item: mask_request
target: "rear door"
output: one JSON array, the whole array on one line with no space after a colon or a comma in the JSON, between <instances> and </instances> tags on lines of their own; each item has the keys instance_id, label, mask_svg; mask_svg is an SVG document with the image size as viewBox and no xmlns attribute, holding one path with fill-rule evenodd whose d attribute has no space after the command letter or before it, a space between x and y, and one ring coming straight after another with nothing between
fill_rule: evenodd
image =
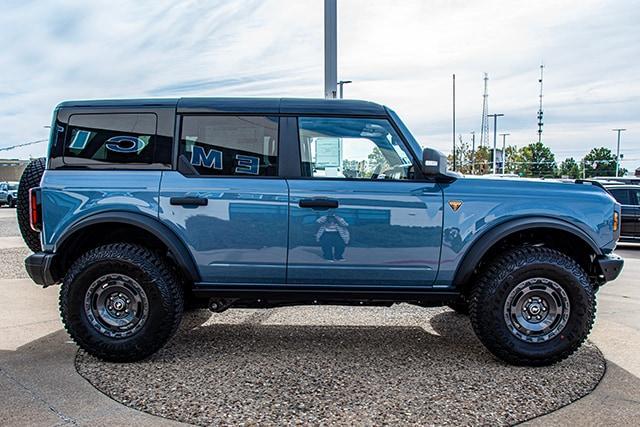
<instances>
[{"instance_id":1,"label":"rear door","mask_svg":"<svg viewBox=\"0 0 640 427\"><path fill-rule=\"evenodd\" d=\"M442 192L439 184L414 179L415 162L391 124L383 118L315 117L299 117L298 122L302 176L288 179L290 191L290 213L288 267L288 284L322 285L393 286L431 286L438 271L442 231Z\"/></svg>"},{"instance_id":2,"label":"rear door","mask_svg":"<svg viewBox=\"0 0 640 427\"><path fill-rule=\"evenodd\" d=\"M278 117L266 115L200 114L183 114L179 118L178 170L163 173L160 195L160 219L174 230L188 245L198 266L203 281L209 284L240 283L252 284L265 283L284 284L286 279L287 233L288 221L288 189L286 181L278 177Z\"/></svg>"}]
</instances>

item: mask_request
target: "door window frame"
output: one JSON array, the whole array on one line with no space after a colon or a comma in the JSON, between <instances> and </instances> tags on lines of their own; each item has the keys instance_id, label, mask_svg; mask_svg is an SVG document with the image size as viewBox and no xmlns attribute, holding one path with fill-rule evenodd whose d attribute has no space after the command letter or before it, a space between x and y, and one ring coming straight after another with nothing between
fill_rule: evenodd
<instances>
[{"instance_id":1,"label":"door window frame","mask_svg":"<svg viewBox=\"0 0 640 427\"><path fill-rule=\"evenodd\" d=\"M283 145L282 141L285 136L283 129L287 124L283 122L283 116L272 112L259 113L255 112L248 113L236 112L213 113L201 112L177 113L175 117L173 154L172 159L172 170L177 171L187 178L201 178L214 179L218 178L227 179L282 179L282 169L284 166L282 157L283 153ZM273 117L277 118L277 138L276 142L277 146L277 174L272 176L248 175L239 174L237 175L211 175L187 174L180 170L180 164L179 159L183 120L185 116L192 117L196 116L205 117Z\"/></svg>"},{"instance_id":2,"label":"door window frame","mask_svg":"<svg viewBox=\"0 0 640 427\"><path fill-rule=\"evenodd\" d=\"M306 180L324 180L352 182L413 182L417 181L436 182L433 178L424 175L421 167L421 163L417 158L410 145L395 122L388 115L355 115L333 114L297 114L292 118L294 122L288 126L285 138L279 148L286 150L289 166L285 178L292 178ZM401 149L408 155L413 167L413 178L409 179L371 179L339 177L323 177L303 176L302 171L302 161L300 144L299 121L299 117L320 118L345 119L357 119L386 120L399 137L398 143L401 145Z\"/></svg>"}]
</instances>

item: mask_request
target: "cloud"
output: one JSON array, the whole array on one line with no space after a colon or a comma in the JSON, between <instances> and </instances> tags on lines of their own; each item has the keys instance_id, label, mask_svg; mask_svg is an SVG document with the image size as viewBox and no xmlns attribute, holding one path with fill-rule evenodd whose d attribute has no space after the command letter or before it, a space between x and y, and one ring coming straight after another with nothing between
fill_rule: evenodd
<instances>
[{"instance_id":1,"label":"cloud","mask_svg":"<svg viewBox=\"0 0 640 427\"><path fill-rule=\"evenodd\" d=\"M640 73L640 33L636 29L640 13L639 2L589 0L518 2L490 0L482 2L423 0L392 2L377 0L338 0L339 78L355 81L344 89L348 97L373 100L393 107L424 144L448 151L451 144L451 73L457 73L457 128L468 140L470 131L479 132L482 102L482 72L489 72L490 111L505 113L498 130L510 132L508 143L522 145L535 140L539 63L545 62L545 140L560 157L581 157L591 145L615 146L615 136L609 129L620 126L630 129L623 137L623 151L640 165L640 85L635 77ZM0 18L0 37L3 43L0 68L0 147L45 137L53 107L64 99L203 96L323 96L323 2L319 0L166 1L103 1L9 2ZM44 155L45 143L0 154L15 157Z\"/></svg>"}]
</instances>

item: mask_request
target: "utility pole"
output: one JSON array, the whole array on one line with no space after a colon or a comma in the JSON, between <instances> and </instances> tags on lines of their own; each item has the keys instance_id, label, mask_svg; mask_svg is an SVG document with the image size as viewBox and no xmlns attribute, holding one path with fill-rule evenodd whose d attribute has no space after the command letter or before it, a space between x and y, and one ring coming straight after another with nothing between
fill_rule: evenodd
<instances>
[{"instance_id":1,"label":"utility pole","mask_svg":"<svg viewBox=\"0 0 640 427\"><path fill-rule=\"evenodd\" d=\"M337 84L339 88L339 98L342 99L343 99L343 86L346 84L352 83L352 81L350 80L340 80Z\"/></svg>"},{"instance_id":2,"label":"utility pole","mask_svg":"<svg viewBox=\"0 0 640 427\"><path fill-rule=\"evenodd\" d=\"M540 86L539 101L539 109L537 117L538 119L538 143L541 143L542 139L543 125L543 74L544 66L542 63L540 66L540 75L539 82Z\"/></svg>"},{"instance_id":3,"label":"utility pole","mask_svg":"<svg viewBox=\"0 0 640 427\"><path fill-rule=\"evenodd\" d=\"M493 174L497 174L497 157L496 153L497 145L497 118L500 117L504 116L504 114L493 114L486 116L489 117L493 117L494 121L493 145Z\"/></svg>"},{"instance_id":4,"label":"utility pole","mask_svg":"<svg viewBox=\"0 0 640 427\"><path fill-rule=\"evenodd\" d=\"M620 144L621 132L626 131L626 129L622 128L615 128L617 129L612 129L612 131L617 132L617 140L616 161L616 172L615 176L617 177L619 176L620 162Z\"/></svg>"},{"instance_id":5,"label":"utility pole","mask_svg":"<svg viewBox=\"0 0 640 427\"><path fill-rule=\"evenodd\" d=\"M472 140L472 144L471 163L471 174L474 175L475 173L475 131L471 131Z\"/></svg>"},{"instance_id":6,"label":"utility pole","mask_svg":"<svg viewBox=\"0 0 640 427\"><path fill-rule=\"evenodd\" d=\"M503 175L505 173L506 159L506 136L510 135L510 133L501 133L500 136L502 136L503 147L502 150L502 171Z\"/></svg>"},{"instance_id":7,"label":"utility pole","mask_svg":"<svg viewBox=\"0 0 640 427\"><path fill-rule=\"evenodd\" d=\"M455 140L456 128L456 119L455 114L456 116L455 99L455 74L453 74L452 83L453 116L452 119L452 134L453 156L453 171L456 171L456 144Z\"/></svg>"},{"instance_id":8,"label":"utility pole","mask_svg":"<svg viewBox=\"0 0 640 427\"><path fill-rule=\"evenodd\" d=\"M324 0L324 52L325 56L324 60L325 72L324 80L325 84L325 98L336 98L337 92L337 0Z\"/></svg>"},{"instance_id":9,"label":"utility pole","mask_svg":"<svg viewBox=\"0 0 640 427\"><path fill-rule=\"evenodd\" d=\"M483 101L482 118L481 127L480 142L479 146L481 147L488 146L489 131L488 118L488 74L484 72L484 84Z\"/></svg>"}]
</instances>

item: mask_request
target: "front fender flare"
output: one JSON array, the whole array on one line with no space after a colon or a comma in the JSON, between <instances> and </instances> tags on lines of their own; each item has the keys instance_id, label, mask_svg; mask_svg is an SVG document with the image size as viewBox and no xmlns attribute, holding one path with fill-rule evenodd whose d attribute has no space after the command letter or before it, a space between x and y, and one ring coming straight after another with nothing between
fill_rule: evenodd
<instances>
[{"instance_id":1,"label":"front fender flare","mask_svg":"<svg viewBox=\"0 0 640 427\"><path fill-rule=\"evenodd\" d=\"M480 234L475 237L475 241L467 250L457 268L454 277L453 286L458 288L466 284L471 277L476 267L486 252L496 243L505 237L513 233L527 229L534 228L547 228L556 229L568 232L579 238L587 244L593 251L595 255L602 255L602 251L595 242L586 232L574 225L568 222L557 218L545 217L524 217L511 220L496 225Z\"/></svg>"},{"instance_id":2,"label":"front fender flare","mask_svg":"<svg viewBox=\"0 0 640 427\"><path fill-rule=\"evenodd\" d=\"M146 215L129 212L111 211L95 214L81 219L68 228L60 237L54 245L54 252L63 245L66 240L77 232L87 227L102 223L121 223L138 227L152 234L165 244L180 268L187 276L190 281L195 283L200 281L200 275L195 262L189 250L182 241L178 238L174 232L156 218Z\"/></svg>"}]
</instances>

